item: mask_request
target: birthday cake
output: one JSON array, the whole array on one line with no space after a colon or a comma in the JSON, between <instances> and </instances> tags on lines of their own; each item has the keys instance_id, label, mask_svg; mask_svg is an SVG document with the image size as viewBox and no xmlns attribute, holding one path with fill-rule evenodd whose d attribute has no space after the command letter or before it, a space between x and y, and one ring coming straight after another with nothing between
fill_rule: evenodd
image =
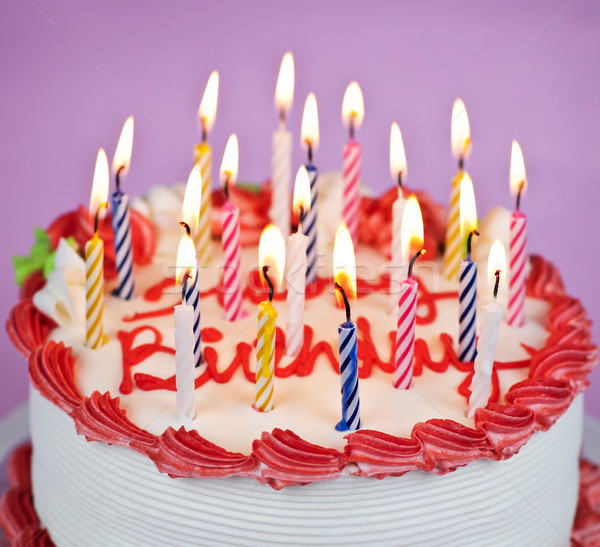
<instances>
[{"instance_id":1,"label":"birthday cake","mask_svg":"<svg viewBox=\"0 0 600 547\"><path fill-rule=\"evenodd\" d=\"M226 322L220 269L222 262L218 216L213 223L212 265L199 271L202 330L202 363L194 369L194 419L177 416L173 307L181 301L181 289L174 283L172 270L182 230L178 224L185 187L153 187L145 198L133 199L131 217L136 296L129 301L110 295L117 284L109 214L98 228L105 245L104 345L96 350L85 346L85 265L80 253L93 232L85 207L62 216L38 237L37 246L54 255L52 272L29 271L6 327L12 341L29 361L33 507L25 494L4 499L0 516L14 543L72 545L284 544L568 545L577 503L584 392L597 352L590 342L590 323L580 302L566 294L557 270L540 256L530 256L524 326L517 328L501 322L488 403L468 417L474 364L457 359L458 282L445 280L438 251L445 233L444 209L419 193L425 228L426 259L414 266L419 289L412 388L394 388L396 318L388 312L388 279L383 274L388 258L394 190L377 199L363 198L356 255L359 288L351 313L357 326L361 429L336 431L341 416L338 333L345 311L337 307L331 269L333 236L337 219L336 175L323 175L321 206L330 213L319 220L320 252L318 282L307 290L302 345L296 357L286 356L286 289L274 293L273 306L278 310L272 411L255 411L257 307L269 291L261 282L257 246L261 229L266 225L271 190L231 188L231 200L241 208L243 318ZM487 253L487 233L507 218L497 211L481 226L480 248L473 252ZM214 212L220 209L223 194L213 195Z\"/></svg>"}]
</instances>

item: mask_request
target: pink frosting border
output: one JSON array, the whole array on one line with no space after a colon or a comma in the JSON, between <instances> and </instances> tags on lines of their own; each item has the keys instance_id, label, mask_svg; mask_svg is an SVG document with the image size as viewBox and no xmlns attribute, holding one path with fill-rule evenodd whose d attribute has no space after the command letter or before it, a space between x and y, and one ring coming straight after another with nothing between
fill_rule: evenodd
<instances>
[{"instance_id":1,"label":"pink frosting border","mask_svg":"<svg viewBox=\"0 0 600 547\"><path fill-rule=\"evenodd\" d=\"M418 469L437 474L444 474L479 458L498 460L508 458L519 451L535 431L546 430L567 410L574 397L588 386L588 374L597 363L597 347L590 342L590 322L580 301L565 294L557 269L539 256L531 256L532 269L527 286L527 296L546 299L551 304L546 325L550 335L544 348L533 353L528 378L512 386L506 394L504 404L491 403L476 412L473 429L448 419L434 419L415 424L409 439L370 430L360 430L346 435L347 444L343 452L311 444L288 430L274 429L253 442L251 454L232 453L206 440L195 431L167 429L162 435L155 436L133 424L120 406L119 397L94 392L91 397L83 397L77 390L74 379L75 358L64 344L46 340L52 324L27 300L21 301L12 311L7 323L7 331L15 346L28 358L31 384L45 397L72 417L77 431L87 439L130 448L149 457L160 471L174 477L214 477L249 476L278 489L291 484L303 484L340 477L344 472L365 477L399 476L409 471Z\"/></svg>"}]
</instances>

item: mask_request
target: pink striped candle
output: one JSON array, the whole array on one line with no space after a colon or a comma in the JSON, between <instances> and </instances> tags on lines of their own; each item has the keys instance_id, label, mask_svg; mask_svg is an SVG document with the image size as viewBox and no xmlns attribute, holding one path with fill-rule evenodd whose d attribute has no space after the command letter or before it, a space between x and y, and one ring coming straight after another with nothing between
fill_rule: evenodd
<instances>
[{"instance_id":1,"label":"pink striped candle","mask_svg":"<svg viewBox=\"0 0 600 547\"><path fill-rule=\"evenodd\" d=\"M360 126L364 117L364 103L362 93L359 86L356 82L352 82L347 88L344 97L342 107L342 118L349 128L349 139L344 147L343 156L343 189L342 218L349 230L354 244L356 247L358 236L358 223L360 199L360 184L362 152L361 145L354 140L355 129Z\"/></svg>"},{"instance_id":2,"label":"pink striped candle","mask_svg":"<svg viewBox=\"0 0 600 547\"><path fill-rule=\"evenodd\" d=\"M527 254L526 250L527 238L527 218L520 210L520 200L527 186L527 182L522 151L517 141L513 141L511 153L510 174L510 186L512 193L516 195L516 208L511 217L510 229L509 252L509 294L507 323L512 326L521 327L525 321L524 311L526 280L526 272Z\"/></svg>"},{"instance_id":3,"label":"pink striped candle","mask_svg":"<svg viewBox=\"0 0 600 547\"><path fill-rule=\"evenodd\" d=\"M360 198L360 188L359 181L361 173L362 146L351 138L344 146L343 161L343 202L342 217L350 232L354 245L357 243L358 231L358 221Z\"/></svg>"},{"instance_id":4,"label":"pink striped candle","mask_svg":"<svg viewBox=\"0 0 600 547\"><path fill-rule=\"evenodd\" d=\"M413 256L410 262L407 279L401 283L399 295L399 307L396 342L394 387L400 389L408 389L412 386L414 351L418 284L412 278L412 272L415 261L420 255L426 252L422 250Z\"/></svg>"}]
</instances>

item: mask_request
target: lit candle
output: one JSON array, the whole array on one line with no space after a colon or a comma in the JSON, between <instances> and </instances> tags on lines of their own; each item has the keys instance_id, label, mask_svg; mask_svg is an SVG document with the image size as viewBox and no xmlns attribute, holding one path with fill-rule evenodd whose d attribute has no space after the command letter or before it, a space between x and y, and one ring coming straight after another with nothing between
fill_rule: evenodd
<instances>
[{"instance_id":1,"label":"lit candle","mask_svg":"<svg viewBox=\"0 0 600 547\"><path fill-rule=\"evenodd\" d=\"M207 142L208 132L212 129L216 117L219 82L219 73L215 71L210 74L198 112L198 117L202 130L202 142L195 147L195 163L199 168L201 176L201 201L198 226L194 240L198 253L200 266L209 266L211 254L211 215L212 195L211 191L212 175L212 149Z\"/></svg>"},{"instance_id":2,"label":"lit candle","mask_svg":"<svg viewBox=\"0 0 600 547\"><path fill-rule=\"evenodd\" d=\"M283 273L283 267L285 263L285 246L284 239L279 229L274 225L269 225L263 230L259 244L259 266L261 267L263 279L269 285L269 295L268 300L261 302L258 306L257 344L256 355L257 360L256 369L255 401L253 406L257 411L264 412L272 410L273 406L274 376L276 325L277 312L272 304L274 285L278 288L281 284Z\"/></svg>"},{"instance_id":3,"label":"lit candle","mask_svg":"<svg viewBox=\"0 0 600 547\"><path fill-rule=\"evenodd\" d=\"M457 99L453 105L451 125L451 137L452 153L458 161L458 171L452 182L445 246L444 261L444 273L447 279L456 279L458 275L462 243L460 235L460 187L464 166L464 162L471 146L469 121L464 103L461 99Z\"/></svg>"},{"instance_id":4,"label":"lit candle","mask_svg":"<svg viewBox=\"0 0 600 547\"><path fill-rule=\"evenodd\" d=\"M505 270L505 251L501 241L495 240L490 251L488 262L488 280L495 279L493 292L494 300L489 304L482 306L483 317L480 329L480 334L477 345L477 354L474 364L474 373L471 383L471 394L469 400L469 406L468 417L473 417L477 408L484 408L488 403L490 392L495 350L499 335L499 327L503 312L501 307L497 305L496 301L499 285L501 272Z\"/></svg>"},{"instance_id":5,"label":"lit candle","mask_svg":"<svg viewBox=\"0 0 600 547\"><path fill-rule=\"evenodd\" d=\"M477 230L477 219L476 206L473 186L470 176L466 173L462 176L460 192L460 219L461 241L467 241L466 258L460 261L459 274L459 346L458 359L463 362L469 362L475 360L476 350L476 308L477 286L477 264L471 260L471 249L472 237L480 234Z\"/></svg>"},{"instance_id":6,"label":"lit candle","mask_svg":"<svg viewBox=\"0 0 600 547\"><path fill-rule=\"evenodd\" d=\"M349 139L343 149L343 181L342 218L348 227L355 245L357 244L360 197L360 184L362 153L361 145L354 140L355 131L361 124L364 117L364 105L362 93L357 82L352 82L347 88L343 99L342 110L342 119L349 129Z\"/></svg>"},{"instance_id":7,"label":"lit candle","mask_svg":"<svg viewBox=\"0 0 600 547\"><path fill-rule=\"evenodd\" d=\"M389 311L393 314L397 312L398 306L398 289L404 274L404 263L402 255L401 224L406 200L404 199L402 185L405 178L407 169L405 152L401 134L398 124L394 122L391 127L390 142L390 169L392 177L397 180L398 186L398 197L394 202L392 208L392 232L391 255L390 284L390 306Z\"/></svg>"},{"instance_id":8,"label":"lit candle","mask_svg":"<svg viewBox=\"0 0 600 547\"><path fill-rule=\"evenodd\" d=\"M98 152L94 175L89 209L90 215L94 222L94 234L91 240L86 242L85 247L86 295L86 346L92 349L100 348L107 340L103 331L103 295L104 283L103 274L104 244L98 233L98 222L104 215L104 211L108 205L106 201L108 196L109 172L108 163L105 151L101 148Z\"/></svg>"},{"instance_id":9,"label":"lit candle","mask_svg":"<svg viewBox=\"0 0 600 547\"><path fill-rule=\"evenodd\" d=\"M509 259L509 289L508 312L507 320L509 325L519 327L523 325L525 320L524 311L526 282L527 244L527 218L520 210L520 200L527 187L527 182L522 151L517 141L513 140L511 153L510 176L510 185L511 191L516 197L516 208L511 217L510 228Z\"/></svg>"},{"instance_id":10,"label":"lit candle","mask_svg":"<svg viewBox=\"0 0 600 547\"><path fill-rule=\"evenodd\" d=\"M112 210L112 225L114 236L115 261L118 277L118 287L113 291L114 295L124 299L133 298L134 290L133 255L129 203L129 196L121 191L121 177L127 174L131 158L134 126L133 115L125 121L118 143L113 161L113 169L116 181L116 189L112 196L111 204Z\"/></svg>"},{"instance_id":11,"label":"lit candle","mask_svg":"<svg viewBox=\"0 0 600 547\"><path fill-rule=\"evenodd\" d=\"M240 229L239 208L232 203L229 196L229 186L236 182L238 167L238 143L237 138L234 133L228 140L222 162L220 171L226 200L221 212L222 228L222 244L224 259L223 278L225 319L229 321L237 321L246 315L242 307L242 286Z\"/></svg>"},{"instance_id":12,"label":"lit candle","mask_svg":"<svg viewBox=\"0 0 600 547\"><path fill-rule=\"evenodd\" d=\"M182 283L182 304L174 306L176 383L177 395L177 419L193 420L195 416L195 388L194 369L195 365L194 350L194 334L193 330L194 316L194 307L187 302L188 284L193 283L197 273L195 267L196 260L193 242L189 236L185 235L181 238L178 248L176 277L177 281Z\"/></svg>"},{"instance_id":13,"label":"lit candle","mask_svg":"<svg viewBox=\"0 0 600 547\"><path fill-rule=\"evenodd\" d=\"M340 369L342 420L334 427L339 431L357 430L361 427L358 370L357 341L357 326L351 319L351 311L348 298L356 299L356 274L354 250L350 233L345 225L341 225L337 230L334 247L333 261L334 267L334 283L338 305L342 304L346 313L346 321L338 326L339 371Z\"/></svg>"},{"instance_id":14,"label":"lit candle","mask_svg":"<svg viewBox=\"0 0 600 547\"><path fill-rule=\"evenodd\" d=\"M305 166L309 177L310 185L311 201L310 208L305 217L303 225L304 234L308 237L306 284L309 285L317 281L317 223L318 177L318 171L313 162L313 152L317 149L319 142L319 126L317 104L314 94L310 93L306 100L304 108L301 129L301 140L302 144L307 150L308 160Z\"/></svg>"},{"instance_id":15,"label":"lit candle","mask_svg":"<svg viewBox=\"0 0 600 547\"><path fill-rule=\"evenodd\" d=\"M421 249L411 258L408 268L407 278L401 283L399 293L395 355L395 366L394 387L401 389L409 389L412 385L415 335L418 283L412 278L414 263L419 256L425 253L425 249ZM421 247L423 243L423 221L419 205L415 197L411 196L408 201L404 212L401 227L404 255L408 256L415 245Z\"/></svg>"},{"instance_id":16,"label":"lit candle","mask_svg":"<svg viewBox=\"0 0 600 547\"><path fill-rule=\"evenodd\" d=\"M307 251L308 239L302 232L302 225L306 214L310 209L310 185L307 171L304 166L300 166L296 178L293 197L293 205L294 213L298 215L298 230L288 237L287 252L287 263L286 272L287 288L286 305L287 309L286 354L293 357L297 356L304 341L304 322L305 294L307 259L306 255Z\"/></svg>"},{"instance_id":17,"label":"lit candle","mask_svg":"<svg viewBox=\"0 0 600 547\"><path fill-rule=\"evenodd\" d=\"M293 102L294 84L294 63L292 54L288 51L283 57L276 86L275 102L279 112L279 128L274 131L272 141L272 172L271 176L272 190L272 196L269 214L273 223L278 226L285 238L289 235L290 227L290 188L292 157L292 134L285 128L285 117Z\"/></svg>"},{"instance_id":18,"label":"lit candle","mask_svg":"<svg viewBox=\"0 0 600 547\"><path fill-rule=\"evenodd\" d=\"M198 269L197 265L198 257L194 251L195 258L193 262L195 275L187 281L186 288L186 304L191 305L193 309L193 322L194 348L193 346L194 362L196 367L200 366L202 359L201 328L200 294L198 283ZM188 239L192 249L194 248L189 225L185 222L179 222L185 228L186 234L182 237Z\"/></svg>"}]
</instances>

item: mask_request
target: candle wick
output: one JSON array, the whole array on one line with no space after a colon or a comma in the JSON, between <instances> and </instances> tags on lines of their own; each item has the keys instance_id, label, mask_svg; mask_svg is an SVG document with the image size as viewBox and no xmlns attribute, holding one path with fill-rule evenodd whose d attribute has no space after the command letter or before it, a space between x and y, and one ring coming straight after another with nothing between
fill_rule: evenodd
<instances>
[{"instance_id":1,"label":"candle wick","mask_svg":"<svg viewBox=\"0 0 600 547\"><path fill-rule=\"evenodd\" d=\"M302 233L302 226L305 216L304 204L300 204L299 207L299 216L297 229L297 233Z\"/></svg>"},{"instance_id":2,"label":"candle wick","mask_svg":"<svg viewBox=\"0 0 600 547\"><path fill-rule=\"evenodd\" d=\"M205 143L207 139L207 133L206 122L206 118L204 117L201 118L202 138L202 143Z\"/></svg>"},{"instance_id":3,"label":"candle wick","mask_svg":"<svg viewBox=\"0 0 600 547\"><path fill-rule=\"evenodd\" d=\"M186 272L183 276L182 281L182 294L181 292L182 298L182 304L187 304L187 299L186 295L187 293L187 289L188 279L192 279L190 274Z\"/></svg>"},{"instance_id":4,"label":"candle wick","mask_svg":"<svg viewBox=\"0 0 600 547\"><path fill-rule=\"evenodd\" d=\"M185 228L187 236L191 237L191 232L189 224L183 221L180 221L179 224Z\"/></svg>"},{"instance_id":5,"label":"candle wick","mask_svg":"<svg viewBox=\"0 0 600 547\"><path fill-rule=\"evenodd\" d=\"M520 183L517 195L516 204L516 210L519 211L520 209L520 205L522 190L523 190L525 181L523 179Z\"/></svg>"},{"instance_id":6,"label":"candle wick","mask_svg":"<svg viewBox=\"0 0 600 547\"><path fill-rule=\"evenodd\" d=\"M459 172L462 172L464 168L464 156L462 153L459 158L458 164L458 168Z\"/></svg>"},{"instance_id":7,"label":"candle wick","mask_svg":"<svg viewBox=\"0 0 600 547\"><path fill-rule=\"evenodd\" d=\"M345 311L346 315L346 320L347 322L351 322L351 311L348 299L344 290L343 287L336 282L334 286L336 290L340 291L341 294L344 302Z\"/></svg>"},{"instance_id":8,"label":"candle wick","mask_svg":"<svg viewBox=\"0 0 600 547\"><path fill-rule=\"evenodd\" d=\"M403 172L399 170L397 180L399 189L400 188L401 190L403 186L402 179Z\"/></svg>"},{"instance_id":9,"label":"candle wick","mask_svg":"<svg viewBox=\"0 0 600 547\"><path fill-rule=\"evenodd\" d=\"M226 178L224 184L224 193L227 200L229 200L229 186L230 172L225 172Z\"/></svg>"},{"instance_id":10,"label":"candle wick","mask_svg":"<svg viewBox=\"0 0 600 547\"><path fill-rule=\"evenodd\" d=\"M98 207L95 214L94 221L94 233L98 233L99 217L102 210L103 209L108 208L108 203L106 202L102 202Z\"/></svg>"},{"instance_id":11,"label":"candle wick","mask_svg":"<svg viewBox=\"0 0 600 547\"><path fill-rule=\"evenodd\" d=\"M355 127L354 120L356 116L356 115L355 111L350 114L349 123L349 136L350 140L354 140L355 132Z\"/></svg>"},{"instance_id":12,"label":"candle wick","mask_svg":"<svg viewBox=\"0 0 600 547\"><path fill-rule=\"evenodd\" d=\"M412 279L412 275L414 264L419 256L420 256L426 253L426 249L421 249L414 255L410 261L408 271L408 279Z\"/></svg>"},{"instance_id":13,"label":"candle wick","mask_svg":"<svg viewBox=\"0 0 600 547\"><path fill-rule=\"evenodd\" d=\"M280 128L283 129L285 128L286 118L286 114L285 109L284 107L280 107L279 110L279 118Z\"/></svg>"},{"instance_id":14,"label":"candle wick","mask_svg":"<svg viewBox=\"0 0 600 547\"><path fill-rule=\"evenodd\" d=\"M263 275L269 287L269 302L272 302L273 298L273 284L269 277L268 273L269 267L268 265L264 265L262 269Z\"/></svg>"},{"instance_id":15,"label":"candle wick","mask_svg":"<svg viewBox=\"0 0 600 547\"><path fill-rule=\"evenodd\" d=\"M125 169L125 165L121 165L118 169L116 173L116 188L119 193L120 191L120 176L121 172Z\"/></svg>"},{"instance_id":16,"label":"candle wick","mask_svg":"<svg viewBox=\"0 0 600 547\"><path fill-rule=\"evenodd\" d=\"M497 296L499 287L500 278L500 274L501 272L500 270L496 270L495 275L495 282L493 294L493 295L496 300Z\"/></svg>"},{"instance_id":17,"label":"candle wick","mask_svg":"<svg viewBox=\"0 0 600 547\"><path fill-rule=\"evenodd\" d=\"M471 261L471 259L472 237L476 235L477 236L481 235L480 234L478 230L472 230L469 234L467 240L467 260Z\"/></svg>"},{"instance_id":18,"label":"candle wick","mask_svg":"<svg viewBox=\"0 0 600 547\"><path fill-rule=\"evenodd\" d=\"M308 164L311 165L313 160L313 156L312 143L309 139L306 139L307 146L308 160Z\"/></svg>"}]
</instances>

